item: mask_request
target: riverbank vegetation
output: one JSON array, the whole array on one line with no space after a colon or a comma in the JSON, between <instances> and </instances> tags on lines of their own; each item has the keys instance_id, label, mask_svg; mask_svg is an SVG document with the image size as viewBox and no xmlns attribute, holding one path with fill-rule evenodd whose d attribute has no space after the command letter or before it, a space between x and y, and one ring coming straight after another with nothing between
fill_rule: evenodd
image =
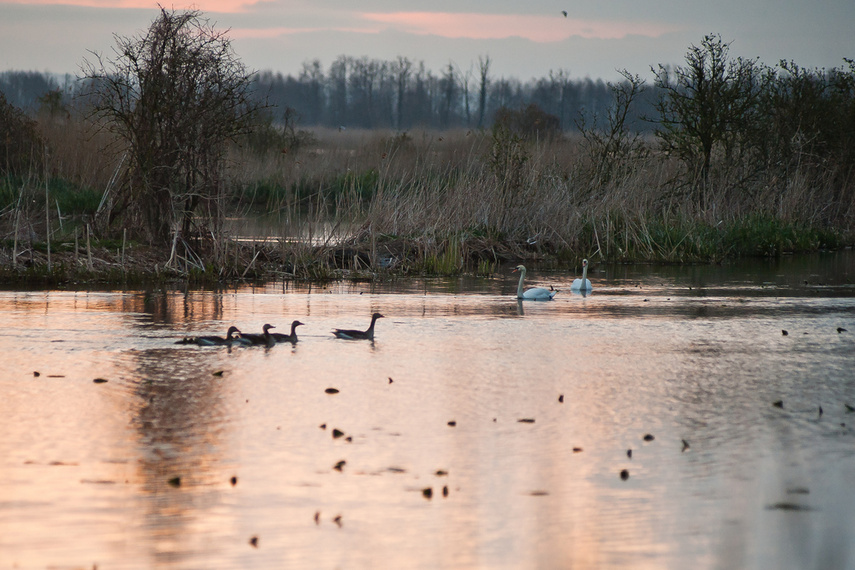
<instances>
[{"instance_id":1,"label":"riverbank vegetation","mask_svg":"<svg viewBox=\"0 0 855 570\"><path fill-rule=\"evenodd\" d=\"M561 120L535 103L499 108L484 127L403 130L305 127L295 109L274 107L248 95L249 78L222 37L197 13L163 11L147 34L121 42L115 58L89 67L82 96L67 102L59 92L46 93L37 112L26 114L0 98L0 172L0 279L35 281L189 279L194 280L375 278L379 275L493 273L501 263L521 258L572 268L583 257L603 261L718 262L733 257L841 248L855 242L855 62L830 70L804 69L789 61L772 68L729 55L729 45L713 34L689 49L683 66L655 68L651 82L625 72L623 81L609 86L612 103L600 113L578 108L573 133L562 127ZM178 74L156 89L173 104L151 104L145 89L165 66L139 64L151 43L177 36L190 41L174 57L225 69L228 73L194 74L202 84L183 85ZM636 127L639 106L647 111L645 131Z\"/></svg>"}]
</instances>

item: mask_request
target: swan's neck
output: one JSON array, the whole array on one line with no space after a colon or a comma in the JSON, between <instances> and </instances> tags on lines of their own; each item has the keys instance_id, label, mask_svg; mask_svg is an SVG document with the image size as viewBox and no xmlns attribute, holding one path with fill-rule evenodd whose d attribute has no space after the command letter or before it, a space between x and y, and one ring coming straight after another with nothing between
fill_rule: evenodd
<instances>
[{"instance_id":1,"label":"swan's neck","mask_svg":"<svg viewBox=\"0 0 855 570\"><path fill-rule=\"evenodd\" d=\"M526 271L527 270L524 269L520 270L520 276L518 284L517 297L519 298L523 298L523 283L526 272Z\"/></svg>"},{"instance_id":2,"label":"swan's neck","mask_svg":"<svg viewBox=\"0 0 855 570\"><path fill-rule=\"evenodd\" d=\"M297 325L294 323L293 322L291 328L291 332L290 336L293 338L296 338L296 329L298 325Z\"/></svg>"},{"instance_id":3,"label":"swan's neck","mask_svg":"<svg viewBox=\"0 0 855 570\"><path fill-rule=\"evenodd\" d=\"M585 287L586 285L587 266L586 264L583 268L583 271L581 279L582 283L582 286Z\"/></svg>"}]
</instances>

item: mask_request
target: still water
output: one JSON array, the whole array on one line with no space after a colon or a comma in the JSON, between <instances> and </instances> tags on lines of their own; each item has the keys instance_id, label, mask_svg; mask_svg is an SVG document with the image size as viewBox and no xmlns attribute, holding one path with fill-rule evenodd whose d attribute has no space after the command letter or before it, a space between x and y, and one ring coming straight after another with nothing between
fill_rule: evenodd
<instances>
[{"instance_id":1,"label":"still water","mask_svg":"<svg viewBox=\"0 0 855 570\"><path fill-rule=\"evenodd\" d=\"M516 276L507 268L491 279L422 280L307 286L282 283L218 291L0 291L0 568L307 568L500 568L855 568L855 411L855 328L855 254L846 252L726 266L599 266L588 273L595 290L585 298L569 291L574 274L529 271L527 283L561 289L554 302L515 302ZM303 321L297 345L239 348L175 345L185 335L223 334L230 324L253 333L269 322L285 333L294 318ZM332 328L365 328L374 311L382 312L374 342L336 340Z\"/></svg>"}]
</instances>

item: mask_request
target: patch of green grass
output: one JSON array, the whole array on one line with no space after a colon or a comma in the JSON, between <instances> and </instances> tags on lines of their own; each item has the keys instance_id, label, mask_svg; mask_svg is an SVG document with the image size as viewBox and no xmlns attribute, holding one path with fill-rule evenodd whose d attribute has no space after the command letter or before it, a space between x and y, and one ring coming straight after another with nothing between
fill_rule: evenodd
<instances>
[{"instance_id":1,"label":"patch of green grass","mask_svg":"<svg viewBox=\"0 0 855 570\"><path fill-rule=\"evenodd\" d=\"M442 250L425 254L422 264L422 272L431 275L442 275L446 276L459 274L462 269L462 263L460 243L460 238L457 236L451 236L445 242Z\"/></svg>"}]
</instances>

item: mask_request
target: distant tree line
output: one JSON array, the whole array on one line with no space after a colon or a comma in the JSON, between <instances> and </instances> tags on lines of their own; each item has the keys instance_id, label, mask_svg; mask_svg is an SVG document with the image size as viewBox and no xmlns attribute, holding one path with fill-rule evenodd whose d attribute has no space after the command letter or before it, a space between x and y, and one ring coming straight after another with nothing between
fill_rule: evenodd
<instances>
[{"instance_id":1,"label":"distant tree line","mask_svg":"<svg viewBox=\"0 0 855 570\"><path fill-rule=\"evenodd\" d=\"M325 71L318 60L306 62L296 76L267 71L257 74L254 80L257 92L265 97L275 109L294 109L301 125L334 127L387 128L403 131L416 127L441 129L458 128L489 128L500 108L519 109L535 104L543 111L557 118L559 128L564 131L575 130L575 121L580 112L601 113L612 103L612 92L603 80L573 79L566 70L551 71L549 76L524 83L515 78L497 77L491 73L491 59L485 56L465 70L450 62L437 74L421 63L402 56L390 61L341 55Z\"/></svg>"},{"instance_id":2,"label":"distant tree line","mask_svg":"<svg viewBox=\"0 0 855 570\"><path fill-rule=\"evenodd\" d=\"M282 122L287 112L289 121L304 127L388 128L403 131L416 127L438 129L461 128L490 128L500 109L522 109L533 104L545 113L554 116L561 131L574 131L579 114L602 114L612 103L613 95L608 85L600 79L573 79L567 70L551 71L548 77L522 82L515 78L492 76L490 57L481 57L477 64L463 70L451 62L438 74L419 63L402 56L390 61L341 55L325 70L319 60L305 62L297 75L263 71L253 75L252 86L256 97L265 102L274 122ZM45 96L52 92L61 95L66 105L86 89L72 77L29 71L0 71L0 88L9 103L30 113L38 111L43 105ZM642 110L638 109L630 120L636 129L651 128L638 120Z\"/></svg>"}]
</instances>

